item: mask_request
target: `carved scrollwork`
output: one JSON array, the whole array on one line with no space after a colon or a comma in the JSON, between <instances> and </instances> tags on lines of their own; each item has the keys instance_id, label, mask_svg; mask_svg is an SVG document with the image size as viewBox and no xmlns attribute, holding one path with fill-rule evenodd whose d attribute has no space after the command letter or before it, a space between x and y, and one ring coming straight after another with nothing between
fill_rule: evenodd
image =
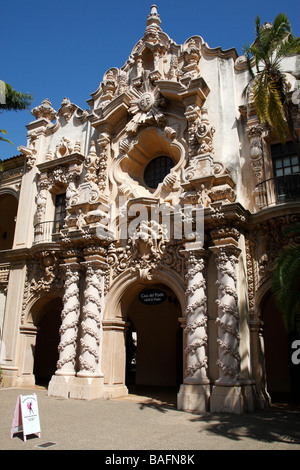
<instances>
[{"instance_id":1,"label":"carved scrollwork","mask_svg":"<svg viewBox=\"0 0 300 470\"><path fill-rule=\"evenodd\" d=\"M154 271L162 267L173 269L183 276L184 266L184 258L182 252L182 245L171 242L164 238L164 231L163 227L155 226L153 221L143 224L128 240L126 247L117 247L112 243L108 249L107 262L111 266L113 279L129 268L133 272L138 272L143 280L151 280Z\"/></svg>"},{"instance_id":2,"label":"carved scrollwork","mask_svg":"<svg viewBox=\"0 0 300 470\"><path fill-rule=\"evenodd\" d=\"M25 314L26 308L30 300L39 294L44 293L53 293L57 295L61 295L64 282L63 274L59 266L60 261L59 254L54 251L43 251L31 257L31 258L27 265L23 299L21 324L25 322Z\"/></svg>"}]
</instances>

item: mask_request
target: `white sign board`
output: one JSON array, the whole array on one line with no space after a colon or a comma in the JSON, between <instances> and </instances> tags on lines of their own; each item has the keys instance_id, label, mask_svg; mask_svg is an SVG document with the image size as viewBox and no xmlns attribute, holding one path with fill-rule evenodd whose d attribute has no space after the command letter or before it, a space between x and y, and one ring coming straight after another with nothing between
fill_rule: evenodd
<instances>
[{"instance_id":1,"label":"white sign board","mask_svg":"<svg viewBox=\"0 0 300 470\"><path fill-rule=\"evenodd\" d=\"M40 422L39 417L38 402L36 394L33 394L25 396L20 395L17 400L11 433L11 439L14 433L23 431L23 436L25 442L26 440L26 436L32 434L37 434L40 438Z\"/></svg>"}]
</instances>

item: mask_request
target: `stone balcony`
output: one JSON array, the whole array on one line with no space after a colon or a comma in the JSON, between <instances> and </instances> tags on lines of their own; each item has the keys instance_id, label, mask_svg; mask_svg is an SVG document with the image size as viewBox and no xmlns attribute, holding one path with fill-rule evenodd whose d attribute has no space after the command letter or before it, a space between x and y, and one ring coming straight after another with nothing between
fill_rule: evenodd
<instances>
[{"instance_id":1,"label":"stone balcony","mask_svg":"<svg viewBox=\"0 0 300 470\"><path fill-rule=\"evenodd\" d=\"M54 241L53 238L53 234L57 233L56 227L55 225L55 221L51 220L53 221L46 221L39 223L34 226L34 238L33 245L35 245L43 243L50 243Z\"/></svg>"},{"instance_id":2,"label":"stone balcony","mask_svg":"<svg viewBox=\"0 0 300 470\"><path fill-rule=\"evenodd\" d=\"M258 206L262 209L267 207L294 202L300 199L300 173L297 173L288 175L271 178L260 183L256 187L255 194L256 194Z\"/></svg>"}]
</instances>

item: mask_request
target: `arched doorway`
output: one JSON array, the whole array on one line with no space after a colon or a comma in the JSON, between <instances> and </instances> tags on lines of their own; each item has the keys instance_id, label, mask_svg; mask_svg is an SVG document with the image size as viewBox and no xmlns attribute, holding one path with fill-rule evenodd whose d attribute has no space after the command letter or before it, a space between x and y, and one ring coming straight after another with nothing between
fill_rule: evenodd
<instances>
[{"instance_id":1,"label":"arched doorway","mask_svg":"<svg viewBox=\"0 0 300 470\"><path fill-rule=\"evenodd\" d=\"M34 351L34 367L33 371L35 378L35 383L38 385L47 386L52 376L55 372L59 354L58 351L58 346L60 338L59 329L61 324L62 298L54 298L45 304L39 314L36 321L37 331L36 341Z\"/></svg>"},{"instance_id":2,"label":"arched doorway","mask_svg":"<svg viewBox=\"0 0 300 470\"><path fill-rule=\"evenodd\" d=\"M168 304L172 305L171 297L174 301L172 308L176 310L173 315L176 319L173 327L167 333L165 328L165 339L176 336L177 340L175 342L177 346L173 349L174 355L177 359L176 364L177 383L182 383L182 375L183 349L182 342L183 330L181 326L184 322L184 316L186 308L185 286L181 276L173 270L162 267L160 270L155 271L155 277L148 281L141 278L140 273L128 269L119 275L111 287L105 300L105 306L103 318L103 332L101 362L104 379L104 398L116 398L126 395L131 388L126 374L127 331L131 329L136 336L138 349L144 348L148 340L153 349L146 347L142 353L148 362L150 372L149 355L151 359L154 348L158 349L158 339L155 334L163 330L162 316L165 308ZM150 307L141 303L138 298L143 289L154 289L156 288L164 290L168 293L170 298L155 307L162 314L154 316L154 310ZM147 323L151 334L152 342L147 339L143 341L147 332ZM152 376L152 383L160 389L166 387L153 380L156 376ZM138 372L138 380L141 385L141 376L144 372L146 366L144 361L144 370ZM164 350L162 348L161 363L163 363ZM164 374L170 373L168 366ZM136 374L132 385L136 385ZM138 369L143 367L139 360ZM147 388L152 386L144 384ZM174 378L174 371L171 376Z\"/></svg>"},{"instance_id":3,"label":"arched doorway","mask_svg":"<svg viewBox=\"0 0 300 470\"><path fill-rule=\"evenodd\" d=\"M182 360L182 330L179 320L181 313L181 308L178 300L172 289L163 284L153 284L148 286L141 286L126 308L126 320L128 324L126 338L126 385L131 393L161 396L172 395L175 402L176 394L182 381L182 371L183 367Z\"/></svg>"},{"instance_id":4,"label":"arched doorway","mask_svg":"<svg viewBox=\"0 0 300 470\"><path fill-rule=\"evenodd\" d=\"M4 193L0 195L0 251L3 250L11 249L13 245L14 236L15 228L15 221L17 214L18 205L18 201L16 197L9 193ZM1 263L1 256L0 261Z\"/></svg>"},{"instance_id":5,"label":"arched doorway","mask_svg":"<svg viewBox=\"0 0 300 470\"><path fill-rule=\"evenodd\" d=\"M291 360L292 352L291 346L293 338L289 338L284 327L282 315L278 308L273 295L270 289L265 295L262 304L263 333L265 353L265 363L267 390L271 397L272 403L280 402L290 403L293 399L297 385L294 379L294 368Z\"/></svg>"}]
</instances>

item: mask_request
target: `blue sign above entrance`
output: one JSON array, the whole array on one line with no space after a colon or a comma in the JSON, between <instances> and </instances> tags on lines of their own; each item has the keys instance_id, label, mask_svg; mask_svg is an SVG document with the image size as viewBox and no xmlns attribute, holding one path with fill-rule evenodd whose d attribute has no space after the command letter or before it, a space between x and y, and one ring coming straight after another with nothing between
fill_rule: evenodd
<instances>
[{"instance_id":1,"label":"blue sign above entrance","mask_svg":"<svg viewBox=\"0 0 300 470\"><path fill-rule=\"evenodd\" d=\"M167 296L165 292L161 290L157 289L144 289L144 290L140 292L139 297L140 302L146 305L151 305L151 306L160 304L166 300Z\"/></svg>"}]
</instances>

